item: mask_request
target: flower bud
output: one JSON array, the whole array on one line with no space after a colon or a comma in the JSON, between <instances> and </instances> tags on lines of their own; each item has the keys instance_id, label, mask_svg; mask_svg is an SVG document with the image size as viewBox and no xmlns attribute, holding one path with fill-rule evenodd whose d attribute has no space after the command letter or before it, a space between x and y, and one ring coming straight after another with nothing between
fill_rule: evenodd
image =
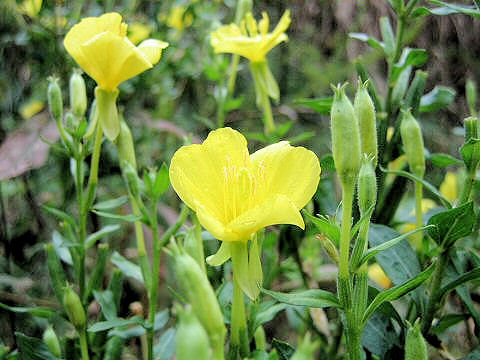
<instances>
[{"instance_id":1,"label":"flower bud","mask_svg":"<svg viewBox=\"0 0 480 360\"><path fill-rule=\"evenodd\" d=\"M332 147L334 160L338 175L343 185L349 185L354 184L360 168L361 160L360 131L354 109L344 90L346 84L333 88L335 93L331 111L331 121Z\"/></svg>"},{"instance_id":2,"label":"flower bud","mask_svg":"<svg viewBox=\"0 0 480 360\"><path fill-rule=\"evenodd\" d=\"M423 178L425 171L425 165L424 146L421 128L418 123L409 110L403 112L403 116L401 122L400 131L403 145L409 166L411 172L418 177Z\"/></svg>"},{"instance_id":3,"label":"flower bud","mask_svg":"<svg viewBox=\"0 0 480 360\"><path fill-rule=\"evenodd\" d=\"M266 337L264 329L262 325L259 325L255 331L254 336L256 348L258 350L262 350L266 351Z\"/></svg>"},{"instance_id":4,"label":"flower bud","mask_svg":"<svg viewBox=\"0 0 480 360\"><path fill-rule=\"evenodd\" d=\"M462 147L460 151L466 166L467 170L470 172L475 172L477 168L480 161L480 154L479 131L480 121L476 116L472 116L464 119L465 137L465 143Z\"/></svg>"},{"instance_id":5,"label":"flower bud","mask_svg":"<svg viewBox=\"0 0 480 360\"><path fill-rule=\"evenodd\" d=\"M470 114L474 115L476 114L477 98L477 91L475 82L470 79L468 79L466 83L466 94L467 102L470 113Z\"/></svg>"},{"instance_id":6,"label":"flower bud","mask_svg":"<svg viewBox=\"0 0 480 360\"><path fill-rule=\"evenodd\" d=\"M478 118L474 116L470 116L465 119L464 120L465 138L465 142L467 142L471 139L478 139L479 137L478 132L479 134L479 128L480 122Z\"/></svg>"},{"instance_id":7,"label":"flower bud","mask_svg":"<svg viewBox=\"0 0 480 360\"><path fill-rule=\"evenodd\" d=\"M407 332L405 343L405 360L428 360L428 352L426 343L419 328L418 322L411 326L410 326Z\"/></svg>"},{"instance_id":8,"label":"flower bud","mask_svg":"<svg viewBox=\"0 0 480 360\"><path fill-rule=\"evenodd\" d=\"M78 117L84 117L87 107L87 99L85 82L82 76L80 71L75 70L72 75L69 83L70 101L71 109L74 115Z\"/></svg>"},{"instance_id":9,"label":"flower bud","mask_svg":"<svg viewBox=\"0 0 480 360\"><path fill-rule=\"evenodd\" d=\"M117 137L120 131L120 124L119 120L117 107L116 102L119 92L118 90L110 91L105 90L98 87L95 90L95 97L97 101L96 107L99 120L106 137L111 141L114 141Z\"/></svg>"},{"instance_id":10,"label":"flower bud","mask_svg":"<svg viewBox=\"0 0 480 360\"><path fill-rule=\"evenodd\" d=\"M235 22L238 26L239 25L247 13L251 12L253 7L253 1L251 0L239 0L237 4L235 15Z\"/></svg>"},{"instance_id":11,"label":"flower bud","mask_svg":"<svg viewBox=\"0 0 480 360\"><path fill-rule=\"evenodd\" d=\"M322 234L320 234L316 235L316 237L320 242L324 249L328 255L334 262L338 264L339 262L339 254L337 249L333 242L326 236Z\"/></svg>"},{"instance_id":12,"label":"flower bud","mask_svg":"<svg viewBox=\"0 0 480 360\"><path fill-rule=\"evenodd\" d=\"M63 104L62 93L60 87L58 83L58 79L54 77L49 77L48 82L49 80L49 87L48 85L47 95L50 112L52 116L57 123L57 125L62 122L63 114Z\"/></svg>"},{"instance_id":13,"label":"flower bud","mask_svg":"<svg viewBox=\"0 0 480 360\"><path fill-rule=\"evenodd\" d=\"M188 360L195 359L204 360L211 359L208 335L189 305L185 310L180 313L180 320L176 334L176 359L181 360Z\"/></svg>"},{"instance_id":14,"label":"flower bud","mask_svg":"<svg viewBox=\"0 0 480 360\"><path fill-rule=\"evenodd\" d=\"M365 158L359 172L358 181L358 204L360 211L362 215L366 213L370 208L376 204L377 192L377 187L375 171L373 164L371 159Z\"/></svg>"},{"instance_id":15,"label":"flower bud","mask_svg":"<svg viewBox=\"0 0 480 360\"><path fill-rule=\"evenodd\" d=\"M70 321L74 327L78 330L84 328L86 324L86 317L85 312L79 297L73 289L67 286L64 290L64 297L63 301L64 307Z\"/></svg>"},{"instance_id":16,"label":"flower bud","mask_svg":"<svg viewBox=\"0 0 480 360\"><path fill-rule=\"evenodd\" d=\"M226 334L226 330L223 319L223 315L220 309L215 293L210 284L206 275L195 260L189 255L183 252L179 252L175 257L175 272L181 288L199 321L208 333L212 347L216 351L223 351L223 346Z\"/></svg>"},{"instance_id":17,"label":"flower bud","mask_svg":"<svg viewBox=\"0 0 480 360\"><path fill-rule=\"evenodd\" d=\"M43 341L47 346L49 350L55 357L60 358L61 356L61 349L59 341L57 336L55 332L52 327L53 326L48 326L46 330L44 331L43 336Z\"/></svg>"},{"instance_id":18,"label":"flower bud","mask_svg":"<svg viewBox=\"0 0 480 360\"><path fill-rule=\"evenodd\" d=\"M358 120L360 133L361 145L361 150L363 154L367 154L368 156L373 158L374 167L376 167L378 154L377 143L376 120L375 108L372 100L367 90L368 80L359 86L354 101L354 110Z\"/></svg>"},{"instance_id":19,"label":"flower bud","mask_svg":"<svg viewBox=\"0 0 480 360\"><path fill-rule=\"evenodd\" d=\"M120 120L120 131L118 136L116 140L116 145L119 159L121 164L126 163L130 164L133 169L137 168L136 161L134 143L132 135L130 129L124 120Z\"/></svg>"}]
</instances>

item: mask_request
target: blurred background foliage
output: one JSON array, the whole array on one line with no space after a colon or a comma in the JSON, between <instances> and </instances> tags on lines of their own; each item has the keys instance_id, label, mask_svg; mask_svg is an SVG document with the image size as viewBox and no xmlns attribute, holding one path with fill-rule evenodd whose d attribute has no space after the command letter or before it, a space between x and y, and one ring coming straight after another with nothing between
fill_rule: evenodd
<instances>
[{"instance_id":1,"label":"blurred background foliage","mask_svg":"<svg viewBox=\"0 0 480 360\"><path fill-rule=\"evenodd\" d=\"M1 0L0 8L0 234L3 245L0 250L0 301L19 305L54 305L45 294L50 294L42 248L44 242L51 239L56 223L40 207L47 202L68 209L73 201L74 186L69 175L70 165L65 157L49 147L42 139L56 141L58 134L46 108L47 77L54 74L61 79L66 99L68 92L68 79L75 65L63 47L63 38L69 28L83 17L110 11L119 11L129 25L129 37L135 44L147 37L160 39L170 43L158 65L139 76L122 84L119 102L123 115L132 128L141 170L167 162L187 135L194 141L202 140L215 123L219 86L226 78L231 56L213 54L208 34L221 24L233 21L235 1L84 1L33 1L26 5L24 1ZM287 8L291 9L293 22L288 32L289 42L274 49L269 56L271 68L280 86L281 100L273 108L277 125L291 126L290 137L315 151L319 157L330 151L329 118L300 105L299 99L331 96L330 85L346 81L356 83L355 61L361 61L369 70L383 94L385 94L386 64L380 52L348 36L353 31L380 37L379 17L394 15L386 1L328 1L324 0L288 1L254 1L255 16L267 10L274 25ZM455 154L463 139L460 129L468 110L464 95L466 79L480 80L480 21L464 15L422 17L415 20L406 32L407 45L427 49L428 59L422 69L428 72L426 93L439 84L455 89L456 99L441 112L423 114L420 118L427 147L432 152ZM262 128L261 113L256 109L254 89L246 63L241 61L234 98L226 107L230 109L225 124L242 131L255 140ZM287 260L281 265L287 280L302 281L295 274L296 259L301 257L305 271L319 282L332 280L327 266L318 271L320 244L312 238L307 238L300 250L294 240L301 240L293 228L280 236L280 254ZM125 194L114 146L105 142L100 169L99 201ZM13 325L30 333L38 331L38 319L0 311L0 339L13 343ZM335 214L337 201L330 182L321 183L317 198L324 213ZM126 256L135 257L129 227L111 237L111 248L117 249ZM170 190L160 210L165 225L175 221L179 207L174 192ZM130 284L132 292L127 291L122 303L128 304L141 296L141 290ZM444 178L445 169L429 172L432 184L439 185ZM302 327L297 314L286 311L291 324ZM86 76L88 94L93 94L94 82ZM266 287L275 276L266 267ZM93 226L98 228L100 220L92 216ZM266 262L279 262L274 253ZM168 293L164 287L164 297L167 302ZM125 304L123 313L130 312ZM166 276L164 264L161 273ZM274 331L282 332L281 326Z\"/></svg>"}]
</instances>

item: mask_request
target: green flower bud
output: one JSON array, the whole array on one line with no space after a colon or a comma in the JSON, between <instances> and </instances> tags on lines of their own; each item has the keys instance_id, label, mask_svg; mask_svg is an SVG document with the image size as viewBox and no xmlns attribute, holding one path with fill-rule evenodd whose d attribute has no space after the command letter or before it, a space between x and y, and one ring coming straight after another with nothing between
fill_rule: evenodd
<instances>
[{"instance_id":1,"label":"green flower bud","mask_svg":"<svg viewBox=\"0 0 480 360\"><path fill-rule=\"evenodd\" d=\"M57 125L62 122L63 116L63 104L62 93L60 87L58 83L58 79L54 77L49 77L48 82L49 80L49 87L48 85L47 95L50 112L52 116L57 123Z\"/></svg>"},{"instance_id":2,"label":"green flower bud","mask_svg":"<svg viewBox=\"0 0 480 360\"><path fill-rule=\"evenodd\" d=\"M378 154L377 143L376 120L375 108L372 100L368 92L368 80L359 86L354 101L354 110L358 120L360 133L361 145L361 150L363 154L367 154L368 156L373 158L374 167L376 167Z\"/></svg>"},{"instance_id":3,"label":"green flower bud","mask_svg":"<svg viewBox=\"0 0 480 360\"><path fill-rule=\"evenodd\" d=\"M477 91L475 82L470 79L468 79L466 83L466 93L467 103L469 108L470 114L475 115L476 115L477 97Z\"/></svg>"},{"instance_id":4,"label":"green flower bud","mask_svg":"<svg viewBox=\"0 0 480 360\"><path fill-rule=\"evenodd\" d=\"M465 142L467 142L471 139L478 139L479 129L480 122L478 118L474 116L471 116L464 119L465 138Z\"/></svg>"},{"instance_id":5,"label":"green flower bud","mask_svg":"<svg viewBox=\"0 0 480 360\"><path fill-rule=\"evenodd\" d=\"M400 131L403 145L409 166L411 172L418 177L423 178L425 171L425 165L424 146L421 128L418 123L409 110L403 112L403 116L401 122Z\"/></svg>"},{"instance_id":6,"label":"green flower bud","mask_svg":"<svg viewBox=\"0 0 480 360\"><path fill-rule=\"evenodd\" d=\"M78 125L78 121L77 119L71 112L67 112L65 116L65 127L66 129L70 134L74 132Z\"/></svg>"},{"instance_id":7,"label":"green flower bud","mask_svg":"<svg viewBox=\"0 0 480 360\"><path fill-rule=\"evenodd\" d=\"M195 260L189 255L182 251L175 255L175 272L181 288L199 321L208 333L214 353L219 352L223 352L223 348L226 334L226 330L223 319L223 315L220 309L215 293L210 284L206 275Z\"/></svg>"},{"instance_id":8,"label":"green flower bud","mask_svg":"<svg viewBox=\"0 0 480 360\"><path fill-rule=\"evenodd\" d=\"M460 150L467 169L470 172L475 172L477 168L480 161L480 153L479 132L480 121L476 116L472 116L464 119L465 137L465 143Z\"/></svg>"},{"instance_id":9,"label":"green flower bud","mask_svg":"<svg viewBox=\"0 0 480 360\"><path fill-rule=\"evenodd\" d=\"M266 350L266 337L264 329L262 325L259 325L255 331L254 336L256 348L258 350Z\"/></svg>"},{"instance_id":10,"label":"green flower bud","mask_svg":"<svg viewBox=\"0 0 480 360\"><path fill-rule=\"evenodd\" d=\"M419 324L418 322L413 325L415 326L410 326L407 332L405 343L405 360L428 360L428 352L426 343L419 328Z\"/></svg>"},{"instance_id":11,"label":"green flower bud","mask_svg":"<svg viewBox=\"0 0 480 360\"><path fill-rule=\"evenodd\" d=\"M44 331L43 336L43 341L47 346L50 352L55 356L59 358L61 357L61 349L59 341L57 336L55 332L52 327L53 326L48 326L46 330Z\"/></svg>"},{"instance_id":12,"label":"green flower bud","mask_svg":"<svg viewBox=\"0 0 480 360\"><path fill-rule=\"evenodd\" d=\"M129 126L122 120L120 120L120 131L118 136L116 140L116 145L119 159L121 164L126 163L130 164L133 169L136 169L137 166L136 161L134 143L133 139Z\"/></svg>"},{"instance_id":13,"label":"green flower bud","mask_svg":"<svg viewBox=\"0 0 480 360\"><path fill-rule=\"evenodd\" d=\"M377 188L376 177L374 168L373 164L373 160L365 158L359 172L358 181L358 204L360 211L362 215L367 212L370 208L376 204L377 194Z\"/></svg>"},{"instance_id":14,"label":"green flower bud","mask_svg":"<svg viewBox=\"0 0 480 360\"><path fill-rule=\"evenodd\" d=\"M74 70L69 83L70 101L71 109L74 115L78 117L84 117L87 107L87 99L85 82L82 76L80 71Z\"/></svg>"},{"instance_id":15,"label":"green flower bud","mask_svg":"<svg viewBox=\"0 0 480 360\"><path fill-rule=\"evenodd\" d=\"M252 11L253 5L253 1L251 0L239 0L237 4L235 15L235 22L238 26L239 25L247 13Z\"/></svg>"},{"instance_id":16,"label":"green flower bud","mask_svg":"<svg viewBox=\"0 0 480 360\"><path fill-rule=\"evenodd\" d=\"M105 135L110 141L114 141L119 134L120 130L120 125L117 107L116 102L119 92L119 90L109 91L96 87L95 92L95 97L97 101L96 107L98 114L98 119Z\"/></svg>"},{"instance_id":17,"label":"green flower bud","mask_svg":"<svg viewBox=\"0 0 480 360\"><path fill-rule=\"evenodd\" d=\"M185 310L180 313L180 320L176 334L176 359L181 360L192 360L190 359L206 360L211 359L210 352L209 341L207 333L193 312L189 305Z\"/></svg>"},{"instance_id":18,"label":"green flower bud","mask_svg":"<svg viewBox=\"0 0 480 360\"><path fill-rule=\"evenodd\" d=\"M339 254L337 249L334 243L326 236L322 234L320 234L316 235L316 237L320 242L324 249L328 255L334 262L338 264L339 262Z\"/></svg>"},{"instance_id":19,"label":"green flower bud","mask_svg":"<svg viewBox=\"0 0 480 360\"><path fill-rule=\"evenodd\" d=\"M74 327L78 330L80 330L84 328L86 324L86 317L85 312L80 299L74 290L70 287L66 287L64 290L64 297L63 301L64 307L70 321Z\"/></svg>"},{"instance_id":20,"label":"green flower bud","mask_svg":"<svg viewBox=\"0 0 480 360\"><path fill-rule=\"evenodd\" d=\"M331 111L331 121L332 147L334 160L338 175L343 185L350 185L355 183L361 163L360 131L354 109L344 90L346 84L333 88L335 93Z\"/></svg>"}]
</instances>

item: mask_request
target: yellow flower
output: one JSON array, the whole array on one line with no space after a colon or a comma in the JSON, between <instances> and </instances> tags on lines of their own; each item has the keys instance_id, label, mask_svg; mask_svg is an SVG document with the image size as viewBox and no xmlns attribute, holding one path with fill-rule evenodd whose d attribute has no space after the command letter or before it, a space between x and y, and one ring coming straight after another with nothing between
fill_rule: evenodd
<instances>
[{"instance_id":1,"label":"yellow flower","mask_svg":"<svg viewBox=\"0 0 480 360\"><path fill-rule=\"evenodd\" d=\"M453 202L458 198L458 175L455 173L451 172L447 172L445 175L444 181L441 183L440 187L440 191L442 195L450 201Z\"/></svg>"},{"instance_id":2,"label":"yellow flower","mask_svg":"<svg viewBox=\"0 0 480 360\"><path fill-rule=\"evenodd\" d=\"M383 288L386 289L391 287L392 283L381 267L378 263L374 263L368 267L368 277Z\"/></svg>"},{"instance_id":3,"label":"yellow flower","mask_svg":"<svg viewBox=\"0 0 480 360\"><path fill-rule=\"evenodd\" d=\"M151 39L145 40L137 47L126 37L127 31L127 25L123 23L121 15L117 13L108 13L98 17L85 18L68 32L64 40L65 48L85 72L95 80L100 88L109 91L115 91L119 84L153 67L160 59L162 51L168 44L159 40Z\"/></svg>"},{"instance_id":4,"label":"yellow flower","mask_svg":"<svg viewBox=\"0 0 480 360\"><path fill-rule=\"evenodd\" d=\"M240 26L234 23L223 26L218 29L211 34L211 44L214 49L215 53L230 53L239 55L247 58L253 62L261 62L265 61L267 53L273 48L280 43L289 39L285 32L291 23L290 12L288 9L283 15L273 32L269 33L269 16L263 11L262 18L258 23L250 12L246 14L245 19L241 22Z\"/></svg>"},{"instance_id":5,"label":"yellow flower","mask_svg":"<svg viewBox=\"0 0 480 360\"><path fill-rule=\"evenodd\" d=\"M128 38L132 43L136 45L142 41L146 39L147 39L150 34L151 30L150 27L138 22L133 22L135 23L130 24L128 30Z\"/></svg>"},{"instance_id":6,"label":"yellow flower","mask_svg":"<svg viewBox=\"0 0 480 360\"><path fill-rule=\"evenodd\" d=\"M41 101L37 100L33 100L26 103L22 104L19 110L19 112L22 117L22 118L26 120L31 118L38 113L44 109L45 105L45 103Z\"/></svg>"},{"instance_id":7,"label":"yellow flower","mask_svg":"<svg viewBox=\"0 0 480 360\"><path fill-rule=\"evenodd\" d=\"M268 146L250 155L247 148L247 142L243 135L230 128L223 128L211 132L203 144L196 144L182 147L173 156L170 168L170 179L173 187L181 199L196 212L200 222L209 232L219 240L245 242L257 231L267 226L277 224L292 224L304 228L304 223L300 211L313 196L317 188L321 171L318 159L314 153L302 147L292 147L288 142L284 141Z\"/></svg>"},{"instance_id":8,"label":"yellow flower","mask_svg":"<svg viewBox=\"0 0 480 360\"><path fill-rule=\"evenodd\" d=\"M193 18L191 14L185 14L186 10L186 6L175 6L171 8L168 16L166 20L166 24L170 27L175 29L179 31L183 31L187 27L191 25L193 21Z\"/></svg>"},{"instance_id":9,"label":"yellow flower","mask_svg":"<svg viewBox=\"0 0 480 360\"><path fill-rule=\"evenodd\" d=\"M40 12L42 5L43 0L24 0L23 5L22 3L21 8L22 12L29 16L30 18L34 18Z\"/></svg>"}]
</instances>

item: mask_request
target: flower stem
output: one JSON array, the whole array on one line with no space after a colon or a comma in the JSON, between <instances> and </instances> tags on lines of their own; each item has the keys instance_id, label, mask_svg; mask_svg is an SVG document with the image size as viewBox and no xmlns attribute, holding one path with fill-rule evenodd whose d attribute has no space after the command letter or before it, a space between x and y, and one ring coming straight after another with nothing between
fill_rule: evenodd
<instances>
[{"instance_id":1,"label":"flower stem","mask_svg":"<svg viewBox=\"0 0 480 360\"><path fill-rule=\"evenodd\" d=\"M275 130L275 125L272 113L270 99L269 100L269 95L265 92L262 91L262 104L264 119L264 129L266 134L270 134L274 132Z\"/></svg>"},{"instance_id":2,"label":"flower stem","mask_svg":"<svg viewBox=\"0 0 480 360\"><path fill-rule=\"evenodd\" d=\"M342 189L342 219L340 239L340 248L339 271L339 277L345 279L349 279L349 258L350 236L350 231L352 224L352 208L354 188L354 182L351 184L343 184Z\"/></svg>"},{"instance_id":3,"label":"flower stem","mask_svg":"<svg viewBox=\"0 0 480 360\"><path fill-rule=\"evenodd\" d=\"M229 71L229 76L227 86L227 98L229 98L233 95L236 81L237 70L239 62L240 56L236 54L233 54L231 60Z\"/></svg>"},{"instance_id":4,"label":"flower stem","mask_svg":"<svg viewBox=\"0 0 480 360\"><path fill-rule=\"evenodd\" d=\"M466 203L469 199L470 195L475 179L476 173L476 168L475 171L468 172L464 182L464 184L460 198L460 204L462 204Z\"/></svg>"},{"instance_id":5,"label":"flower stem","mask_svg":"<svg viewBox=\"0 0 480 360\"><path fill-rule=\"evenodd\" d=\"M232 345L239 348L242 358L249 355L249 350L245 309L244 296L239 284L236 278L234 269L233 280L233 298L232 303L231 326L231 337Z\"/></svg>"},{"instance_id":6,"label":"flower stem","mask_svg":"<svg viewBox=\"0 0 480 360\"><path fill-rule=\"evenodd\" d=\"M422 209L423 189L423 185L419 182L415 182L415 207L416 223L416 227L419 228L423 226L423 214ZM423 236L423 232L419 230L419 232L415 234L415 243L421 248L422 258L424 258L428 254L429 250L428 238Z\"/></svg>"},{"instance_id":7,"label":"flower stem","mask_svg":"<svg viewBox=\"0 0 480 360\"><path fill-rule=\"evenodd\" d=\"M80 346L81 352L82 360L89 360L88 347L87 342L86 329L82 329L79 333Z\"/></svg>"}]
</instances>

